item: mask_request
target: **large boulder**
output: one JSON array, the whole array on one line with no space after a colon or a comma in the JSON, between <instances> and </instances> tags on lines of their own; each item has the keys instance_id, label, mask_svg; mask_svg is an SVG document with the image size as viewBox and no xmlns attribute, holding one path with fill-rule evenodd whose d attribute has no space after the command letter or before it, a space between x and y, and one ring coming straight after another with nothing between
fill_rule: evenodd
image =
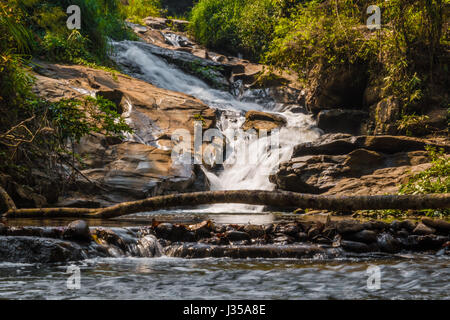
<instances>
[{"instance_id":1,"label":"large boulder","mask_svg":"<svg viewBox=\"0 0 450 320\"><path fill-rule=\"evenodd\" d=\"M51 263L81 260L85 258L82 248L77 244L72 242L55 239L21 236L12 237L10 236L0 236L0 261L4 262L25 263Z\"/></svg>"}]
</instances>

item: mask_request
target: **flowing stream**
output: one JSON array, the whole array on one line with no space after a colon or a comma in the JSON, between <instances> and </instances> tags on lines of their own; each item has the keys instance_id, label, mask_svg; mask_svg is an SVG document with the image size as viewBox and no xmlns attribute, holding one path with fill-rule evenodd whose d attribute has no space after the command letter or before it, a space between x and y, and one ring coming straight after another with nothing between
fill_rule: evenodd
<instances>
[{"instance_id":1,"label":"flowing stream","mask_svg":"<svg viewBox=\"0 0 450 320\"><path fill-rule=\"evenodd\" d=\"M290 159L294 146L300 143L315 140L320 134L320 130L314 126L314 122L310 115L286 111L282 112L283 105L275 103L267 94L266 90L248 90L236 95L227 92L214 89L201 80L186 73L145 49L146 44L127 41L113 43L116 52L114 59L134 77L140 78L161 88L184 93L191 95L199 99L212 108L219 110L220 117L217 121L217 127L227 139L228 146L232 151L228 158L224 159L222 172L217 173L204 169L212 190L273 190L274 186L269 180L269 176L278 166L282 162ZM275 134L253 138L248 134L237 134L245 120L245 113L251 110L268 112L280 115L286 119L287 123ZM263 211L263 206L256 206L227 204L209 206L204 210L212 212L246 212Z\"/></svg>"},{"instance_id":2,"label":"flowing stream","mask_svg":"<svg viewBox=\"0 0 450 320\"><path fill-rule=\"evenodd\" d=\"M0 263L0 299L17 298L28 299L220 299L450 299L450 258L446 257L439 257L424 255L414 256L402 256L373 260L366 258L326 261L273 260L255 259L238 260L224 259L186 259L162 257L158 258L97 258L77 263L81 270L81 288L77 290L68 290L66 285L68 276L67 265L39 265ZM368 278L367 269L374 266L380 267L381 275L380 287L377 291L367 287Z\"/></svg>"}]
</instances>

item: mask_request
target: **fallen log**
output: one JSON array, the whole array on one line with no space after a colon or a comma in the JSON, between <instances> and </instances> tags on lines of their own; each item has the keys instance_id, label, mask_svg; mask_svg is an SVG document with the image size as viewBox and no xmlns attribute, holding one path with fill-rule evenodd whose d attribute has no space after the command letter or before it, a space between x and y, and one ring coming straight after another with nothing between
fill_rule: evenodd
<instances>
[{"instance_id":1,"label":"fallen log","mask_svg":"<svg viewBox=\"0 0 450 320\"><path fill-rule=\"evenodd\" d=\"M213 191L157 196L137 201L121 203L110 207L98 209L74 208L15 209L10 210L3 216L13 218L63 217L84 218L101 218L108 219L136 213L185 206L194 206L207 204L230 203L257 205L264 205L278 207L298 208L341 211L396 209L406 210L437 209L450 208L450 194L402 195L347 196L313 195L282 191L237 190L235 191Z\"/></svg>"}]
</instances>

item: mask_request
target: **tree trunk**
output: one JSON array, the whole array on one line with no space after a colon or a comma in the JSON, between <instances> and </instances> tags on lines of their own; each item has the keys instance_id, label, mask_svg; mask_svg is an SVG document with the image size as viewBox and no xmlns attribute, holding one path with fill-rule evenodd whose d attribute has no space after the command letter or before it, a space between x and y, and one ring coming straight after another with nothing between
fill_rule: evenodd
<instances>
[{"instance_id":1,"label":"tree trunk","mask_svg":"<svg viewBox=\"0 0 450 320\"><path fill-rule=\"evenodd\" d=\"M38 217L64 217L87 218L112 218L142 212L181 206L194 206L206 204L227 203L235 203L257 205L264 205L278 207L330 210L339 211L394 209L411 210L430 209L439 209L450 208L450 194L402 195L349 196L312 195L283 191L236 190L238 191L213 191L157 196L137 201L121 203L107 208L99 209L60 208L40 209L11 209L4 216L13 218Z\"/></svg>"}]
</instances>

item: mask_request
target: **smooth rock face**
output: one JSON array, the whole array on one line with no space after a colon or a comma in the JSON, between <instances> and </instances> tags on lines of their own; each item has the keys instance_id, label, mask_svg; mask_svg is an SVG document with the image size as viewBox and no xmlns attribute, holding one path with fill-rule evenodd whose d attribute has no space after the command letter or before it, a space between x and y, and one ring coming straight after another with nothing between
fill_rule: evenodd
<instances>
[{"instance_id":1,"label":"smooth rock face","mask_svg":"<svg viewBox=\"0 0 450 320\"><path fill-rule=\"evenodd\" d=\"M65 66L40 62L36 70L36 82L33 90L43 98L50 101L72 98L80 99L86 94L97 93L112 100L123 114L130 122L135 134L136 142L111 139L99 134L93 134L82 139L74 150L85 159L86 167L79 170L94 183L94 185L81 176L75 183L75 191L59 201L60 206L74 205L82 207L92 207L105 206L120 202L141 199L149 196L192 189L201 190L205 187L204 180L197 184L203 177L200 171L191 166L173 166L169 149L172 147L171 136L174 130L185 129L193 134L195 118L201 116L204 121L204 130L215 125L215 111L191 96L160 89L143 81L120 75L113 76L107 72L80 66Z\"/></svg>"},{"instance_id":2,"label":"smooth rock face","mask_svg":"<svg viewBox=\"0 0 450 320\"><path fill-rule=\"evenodd\" d=\"M270 181L275 184L279 189L304 193L352 195L359 194L363 195L390 194L397 194L398 188L408 177L417 172L422 171L430 166L429 159L425 150L427 144L450 151L450 147L445 145L439 145L430 141L415 138L396 136L353 136L346 134L339 133L324 135L314 142L297 145L291 160L281 164L278 172L270 177Z\"/></svg>"},{"instance_id":3,"label":"smooth rock face","mask_svg":"<svg viewBox=\"0 0 450 320\"><path fill-rule=\"evenodd\" d=\"M82 241L91 241L92 239L89 227L85 220L78 220L74 221L69 224L64 232L63 236L66 240L67 239Z\"/></svg>"}]
</instances>

